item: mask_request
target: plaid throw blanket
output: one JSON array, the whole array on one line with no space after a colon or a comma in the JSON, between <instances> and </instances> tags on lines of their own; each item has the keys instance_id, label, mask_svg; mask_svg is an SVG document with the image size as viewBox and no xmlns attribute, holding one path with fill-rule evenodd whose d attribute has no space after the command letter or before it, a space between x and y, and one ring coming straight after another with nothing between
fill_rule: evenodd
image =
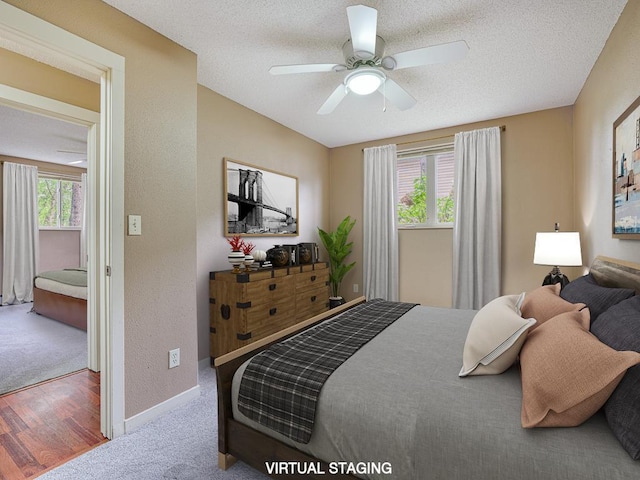
<instances>
[{"instance_id":1,"label":"plaid throw blanket","mask_svg":"<svg viewBox=\"0 0 640 480\"><path fill-rule=\"evenodd\" d=\"M275 344L254 357L247 366L241 381L237 408L247 417L300 443L308 443L313 429L317 399L324 382L347 359L384 329L416 305L375 299L353 308L340 315L285 341Z\"/></svg>"}]
</instances>

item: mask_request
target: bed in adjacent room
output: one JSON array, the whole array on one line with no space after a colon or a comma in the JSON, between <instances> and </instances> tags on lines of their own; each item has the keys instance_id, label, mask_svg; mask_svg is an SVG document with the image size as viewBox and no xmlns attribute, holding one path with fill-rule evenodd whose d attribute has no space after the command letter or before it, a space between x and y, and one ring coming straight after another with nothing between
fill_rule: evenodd
<instances>
[{"instance_id":1,"label":"bed in adjacent room","mask_svg":"<svg viewBox=\"0 0 640 480\"><path fill-rule=\"evenodd\" d=\"M563 294L554 286L542 287L526 294L501 297L478 311L411 306L332 371L322 386L315 385L319 376L301 379L289 365L311 337L322 337L321 330L351 328L358 309L372 312L376 302L360 299L309 321L217 359L219 462L224 469L236 458L278 478L317 478L488 479L617 479L640 478L640 331L640 295L640 265L598 256L588 275L575 281ZM286 366L269 373L280 354ZM301 370L310 370L319 363L313 358ZM493 321L504 314L505 324ZM311 401L314 388L320 394Z\"/></svg>"},{"instance_id":2,"label":"bed in adjacent room","mask_svg":"<svg viewBox=\"0 0 640 480\"><path fill-rule=\"evenodd\" d=\"M87 327L87 273L86 268L69 268L69 269L41 272L34 278L34 302L33 311L39 314L86 331Z\"/></svg>"}]
</instances>

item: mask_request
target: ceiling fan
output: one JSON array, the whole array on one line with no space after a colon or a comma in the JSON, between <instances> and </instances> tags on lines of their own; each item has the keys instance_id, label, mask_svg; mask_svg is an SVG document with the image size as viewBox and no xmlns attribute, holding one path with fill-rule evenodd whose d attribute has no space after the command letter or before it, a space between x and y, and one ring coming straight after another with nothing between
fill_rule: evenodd
<instances>
[{"instance_id":1,"label":"ceiling fan","mask_svg":"<svg viewBox=\"0 0 640 480\"><path fill-rule=\"evenodd\" d=\"M379 91L400 110L405 110L415 106L416 100L384 72L425 65L452 62L464 57L470 48L463 40L398 53L391 56L384 56L385 42L376 32L377 26L377 10L363 5L347 6L347 13L351 37L344 44L342 48L345 59L345 64L309 64L272 66L269 71L273 75L304 73L349 71L342 82L327 99L317 112L319 114L330 114L350 92L361 95L367 95L375 91Z\"/></svg>"},{"instance_id":2,"label":"ceiling fan","mask_svg":"<svg viewBox=\"0 0 640 480\"><path fill-rule=\"evenodd\" d=\"M77 165L87 161L87 153L85 149L84 151L78 150L68 150L58 149L57 152L58 153L66 154L81 155L85 157L82 159L66 162L70 165Z\"/></svg>"}]
</instances>

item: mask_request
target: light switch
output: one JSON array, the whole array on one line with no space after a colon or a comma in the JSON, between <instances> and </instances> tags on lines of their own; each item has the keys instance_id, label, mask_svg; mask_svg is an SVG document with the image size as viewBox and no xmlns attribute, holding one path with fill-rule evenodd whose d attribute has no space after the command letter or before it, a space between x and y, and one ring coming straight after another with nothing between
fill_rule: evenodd
<instances>
[{"instance_id":1,"label":"light switch","mask_svg":"<svg viewBox=\"0 0 640 480\"><path fill-rule=\"evenodd\" d=\"M137 235L141 235L141 215L128 215L128 235L130 236Z\"/></svg>"}]
</instances>

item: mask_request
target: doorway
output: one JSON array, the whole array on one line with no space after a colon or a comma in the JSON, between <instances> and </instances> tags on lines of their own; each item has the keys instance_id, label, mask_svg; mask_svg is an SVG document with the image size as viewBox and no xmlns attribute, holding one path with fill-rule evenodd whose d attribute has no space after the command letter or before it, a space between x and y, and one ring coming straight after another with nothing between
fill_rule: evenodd
<instances>
[{"instance_id":1,"label":"doorway","mask_svg":"<svg viewBox=\"0 0 640 480\"><path fill-rule=\"evenodd\" d=\"M5 156L5 161L32 165L38 168L38 201L40 212L38 221L39 254L35 273L50 272L47 279L38 279L35 286L40 286L36 303L2 306L0 313L3 333L7 339L0 348L2 360L0 382L0 395L85 368L99 372L99 331L98 318L94 316L87 321L87 302L92 305L96 299L87 297L86 281L81 285L86 276L86 226L84 211L91 212L84 202L88 184L85 173L88 167L95 165L95 150L90 157L87 151L89 121L97 125L99 114L86 110L72 109L70 105L53 104L56 110L45 115L4 105L5 100L0 99L0 153ZM63 121L50 115L61 116L82 116L82 121ZM69 275L69 282L60 284L54 281L60 275ZM8 260L0 256L0 265ZM6 239L2 234L1 246ZM33 284L33 277L28 283Z\"/></svg>"},{"instance_id":2,"label":"doorway","mask_svg":"<svg viewBox=\"0 0 640 480\"><path fill-rule=\"evenodd\" d=\"M124 433L124 341L123 322L124 276L124 203L124 59L120 56L10 5L0 2L0 37L17 46L23 55L27 52L32 52L31 58L50 59L58 64L67 65L71 69L99 77L101 85L100 120L101 130L95 123L88 126L94 142L88 146L96 152L94 174L89 181L95 188L89 199L89 206L95 213L94 224L88 230L96 233L90 241L88 266L92 273L89 281L90 297L95 299L88 314L100 318L99 349L101 376L101 431L106 438L113 438ZM43 97L36 99L18 90L0 85L0 96L4 102L41 111L56 111ZM72 114L68 118L79 119Z\"/></svg>"}]
</instances>

